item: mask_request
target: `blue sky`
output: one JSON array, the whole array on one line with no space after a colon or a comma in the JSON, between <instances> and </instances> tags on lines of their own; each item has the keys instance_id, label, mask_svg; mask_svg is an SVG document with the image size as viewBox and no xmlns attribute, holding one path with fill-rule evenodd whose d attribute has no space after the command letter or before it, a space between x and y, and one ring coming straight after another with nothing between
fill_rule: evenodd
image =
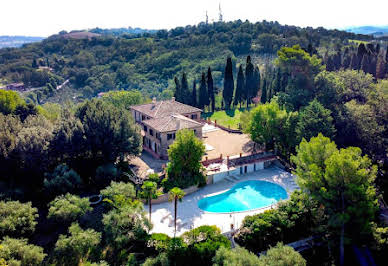
<instances>
[{"instance_id":1,"label":"blue sky","mask_svg":"<svg viewBox=\"0 0 388 266\"><path fill-rule=\"evenodd\" d=\"M276 20L283 24L318 27L323 26L329 28L344 28L349 26L370 25L388 25L388 0L382 0L365 1L353 0L258 0L125 0L0 0L0 35L14 35L47 36L65 30L84 29L98 27L104 28L123 27L139 27L153 29L163 28L168 29L178 26L193 25L205 20L205 12L208 11L210 21L218 18L218 5L221 4L225 20L247 19L253 22L264 20Z\"/></svg>"}]
</instances>

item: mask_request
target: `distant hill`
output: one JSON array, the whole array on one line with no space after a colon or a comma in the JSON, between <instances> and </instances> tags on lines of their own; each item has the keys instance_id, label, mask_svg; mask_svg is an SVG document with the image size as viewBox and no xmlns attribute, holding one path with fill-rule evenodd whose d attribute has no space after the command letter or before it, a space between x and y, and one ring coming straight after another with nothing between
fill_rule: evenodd
<instances>
[{"instance_id":1,"label":"distant hill","mask_svg":"<svg viewBox=\"0 0 388 266\"><path fill-rule=\"evenodd\" d=\"M0 48L13 47L20 47L24 44L29 43L36 42L40 41L44 39L44 37L40 37L22 36L0 36Z\"/></svg>"},{"instance_id":2,"label":"distant hill","mask_svg":"<svg viewBox=\"0 0 388 266\"><path fill-rule=\"evenodd\" d=\"M356 27L352 27L345 29L346 31L354 33L359 34L373 35L377 37L379 36L383 36L388 35L388 25L386 26L366 26Z\"/></svg>"}]
</instances>

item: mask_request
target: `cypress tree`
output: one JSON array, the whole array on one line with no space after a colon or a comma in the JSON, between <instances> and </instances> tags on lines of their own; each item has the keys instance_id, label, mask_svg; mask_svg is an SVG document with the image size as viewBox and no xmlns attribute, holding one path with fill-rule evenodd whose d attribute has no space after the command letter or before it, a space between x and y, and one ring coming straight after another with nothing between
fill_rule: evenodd
<instances>
[{"instance_id":1,"label":"cypress tree","mask_svg":"<svg viewBox=\"0 0 388 266\"><path fill-rule=\"evenodd\" d=\"M388 47L387 45L386 51L385 60L388 65Z\"/></svg>"},{"instance_id":2,"label":"cypress tree","mask_svg":"<svg viewBox=\"0 0 388 266\"><path fill-rule=\"evenodd\" d=\"M206 81L205 77L205 73L202 73L201 81L199 91L199 105L198 103L199 108L204 109L205 106L208 105L208 101L209 99L207 91Z\"/></svg>"},{"instance_id":3,"label":"cypress tree","mask_svg":"<svg viewBox=\"0 0 388 266\"><path fill-rule=\"evenodd\" d=\"M351 58L350 67L350 68L354 70L358 70L359 69L358 56L355 54L353 54Z\"/></svg>"},{"instance_id":4,"label":"cypress tree","mask_svg":"<svg viewBox=\"0 0 388 266\"><path fill-rule=\"evenodd\" d=\"M177 77L174 77L175 86L175 90L174 94L175 100L180 102L182 101L181 96L182 95L181 92L181 86L179 81Z\"/></svg>"},{"instance_id":5,"label":"cypress tree","mask_svg":"<svg viewBox=\"0 0 388 266\"><path fill-rule=\"evenodd\" d=\"M387 66L385 61L384 58L383 54L380 54L377 59L376 74L376 78L379 79L383 79L387 73Z\"/></svg>"},{"instance_id":6,"label":"cypress tree","mask_svg":"<svg viewBox=\"0 0 388 266\"><path fill-rule=\"evenodd\" d=\"M359 68L365 72L365 73L369 73L369 59L367 54L364 54L362 58L361 64L361 68Z\"/></svg>"},{"instance_id":7,"label":"cypress tree","mask_svg":"<svg viewBox=\"0 0 388 266\"><path fill-rule=\"evenodd\" d=\"M225 69L224 78L224 82L223 97L225 104L226 109L229 109L232 102L234 89L233 69L232 65L232 61L230 57L228 57Z\"/></svg>"},{"instance_id":8,"label":"cypress tree","mask_svg":"<svg viewBox=\"0 0 388 266\"><path fill-rule=\"evenodd\" d=\"M190 94L188 86L187 77L185 71L182 75L181 84L181 92L182 102L186 104L190 104L191 100Z\"/></svg>"},{"instance_id":9,"label":"cypress tree","mask_svg":"<svg viewBox=\"0 0 388 266\"><path fill-rule=\"evenodd\" d=\"M254 88L253 92L252 97L256 97L257 96L260 89L260 78L261 80L260 72L259 68L256 66L254 70Z\"/></svg>"},{"instance_id":10,"label":"cypress tree","mask_svg":"<svg viewBox=\"0 0 388 266\"><path fill-rule=\"evenodd\" d=\"M192 106L196 107L198 106L197 95L196 80L193 81L192 97L191 102Z\"/></svg>"},{"instance_id":11,"label":"cypress tree","mask_svg":"<svg viewBox=\"0 0 388 266\"><path fill-rule=\"evenodd\" d=\"M267 102L267 83L265 78L263 81L262 91L261 98L261 103L263 103L263 104Z\"/></svg>"},{"instance_id":12,"label":"cypress tree","mask_svg":"<svg viewBox=\"0 0 388 266\"><path fill-rule=\"evenodd\" d=\"M245 84L245 80L242 65L240 65L237 77L237 81L235 93L234 100L234 105L240 104L240 109L243 99L244 92L245 90L244 88Z\"/></svg>"},{"instance_id":13,"label":"cypress tree","mask_svg":"<svg viewBox=\"0 0 388 266\"><path fill-rule=\"evenodd\" d=\"M211 68L209 66L207 74L207 85L209 100L209 104L211 104L211 107L213 113L215 110L215 100L214 87L213 80L211 72Z\"/></svg>"},{"instance_id":14,"label":"cypress tree","mask_svg":"<svg viewBox=\"0 0 388 266\"><path fill-rule=\"evenodd\" d=\"M248 108L252 98L253 97L254 87L255 82L254 81L254 67L251 61L251 57L249 56L248 55L246 63L245 78L245 83L246 81L245 88L246 104L247 108Z\"/></svg>"}]
</instances>

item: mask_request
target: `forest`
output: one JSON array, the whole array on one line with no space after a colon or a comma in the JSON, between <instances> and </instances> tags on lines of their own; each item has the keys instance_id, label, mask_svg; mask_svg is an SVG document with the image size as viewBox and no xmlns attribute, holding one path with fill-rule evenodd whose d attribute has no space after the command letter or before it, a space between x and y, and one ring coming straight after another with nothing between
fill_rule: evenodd
<instances>
[{"instance_id":1,"label":"forest","mask_svg":"<svg viewBox=\"0 0 388 266\"><path fill-rule=\"evenodd\" d=\"M275 265L280 260L286 261L286 265L324 265L343 264L343 246L347 255L354 246L370 248L377 263L382 263L388 248L388 228L379 218L379 208L388 197L387 161L388 143L388 62L387 43L371 37L333 30L294 27L266 21L255 23L237 21L225 23L221 22L136 34L98 30L101 36L81 39L68 38L65 32L17 49L12 48L0 49L0 83L22 82L35 91L20 93L0 89L0 265L199 265ZM142 151L140 128L133 120L129 110L129 106L148 102L151 98L168 99L174 96L178 101L202 108L209 113L219 110L240 110L241 130L263 149L274 151L289 171L296 173L301 190L295 192L275 209L245 218L234 239L240 247L232 250L230 240L217 227L210 225L195 228L177 237L150 232L154 221L142 205L166 191L176 207L184 196L181 189L194 185L204 186L204 175L200 162L204 152L204 145L188 131L180 131L169 151L171 162L166 169L167 178L161 179L151 174L141 187L130 181L131 171L127 159L137 157ZM285 244L312 235L318 237L324 244L309 254L301 255ZM98 205L93 205L88 197L98 194L105 199ZM55 88L68 79L71 84L60 90ZM187 164L187 150L194 151ZM255 256L265 250L267 255Z\"/></svg>"}]
</instances>

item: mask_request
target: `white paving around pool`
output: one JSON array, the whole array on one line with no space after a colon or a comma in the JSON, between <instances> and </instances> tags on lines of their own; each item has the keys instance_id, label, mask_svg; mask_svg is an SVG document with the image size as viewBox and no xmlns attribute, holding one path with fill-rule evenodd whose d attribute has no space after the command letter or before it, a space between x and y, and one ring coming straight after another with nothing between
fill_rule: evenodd
<instances>
[{"instance_id":1,"label":"white paving around pool","mask_svg":"<svg viewBox=\"0 0 388 266\"><path fill-rule=\"evenodd\" d=\"M272 182L282 186L287 192L289 196L292 191L298 188L294 181L295 176L276 167L274 167L238 176L240 180L233 182L224 180L214 184L208 185L194 193L184 197L182 202L178 202L177 221L177 236L193 228L203 225L215 225L220 228L222 232L228 232L231 228L231 224L234 224L234 228L238 228L241 224L244 216L260 213L272 207L269 207L256 210L233 213L211 213L201 210L198 206L198 201L203 198L224 192L240 182L250 180L262 180ZM153 230L150 232L164 233L170 236L174 236L174 226L173 222L174 212L174 204L171 202L166 202L152 205L152 216ZM145 211L149 208L145 206Z\"/></svg>"}]
</instances>

